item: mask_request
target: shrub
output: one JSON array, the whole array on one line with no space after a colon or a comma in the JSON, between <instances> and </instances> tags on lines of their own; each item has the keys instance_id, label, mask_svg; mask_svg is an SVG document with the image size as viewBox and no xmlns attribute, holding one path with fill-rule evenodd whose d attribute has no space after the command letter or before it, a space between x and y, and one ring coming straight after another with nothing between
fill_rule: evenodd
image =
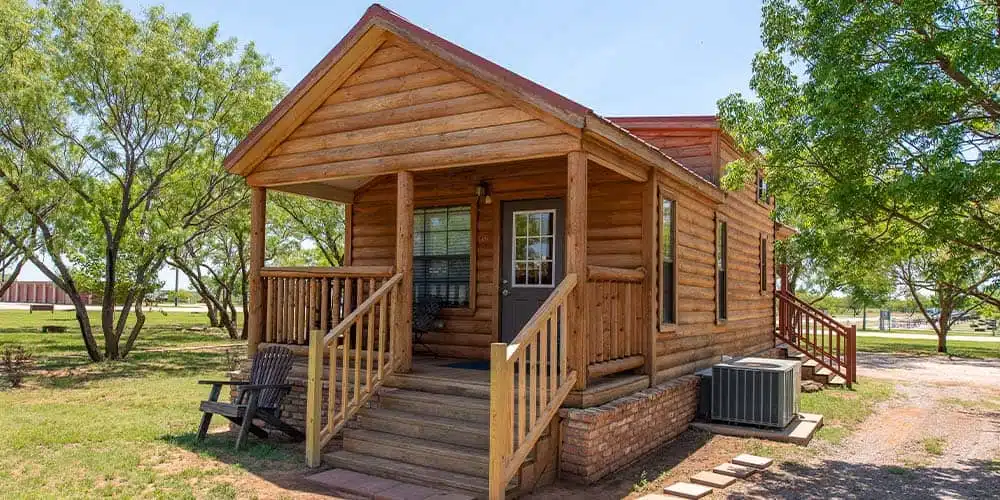
<instances>
[{"instance_id":1,"label":"shrub","mask_svg":"<svg viewBox=\"0 0 1000 500\"><path fill-rule=\"evenodd\" d=\"M17 344L4 346L0 354L0 370L12 387L17 388L21 386L26 375L34 365L34 358L33 354L22 346Z\"/></svg>"}]
</instances>

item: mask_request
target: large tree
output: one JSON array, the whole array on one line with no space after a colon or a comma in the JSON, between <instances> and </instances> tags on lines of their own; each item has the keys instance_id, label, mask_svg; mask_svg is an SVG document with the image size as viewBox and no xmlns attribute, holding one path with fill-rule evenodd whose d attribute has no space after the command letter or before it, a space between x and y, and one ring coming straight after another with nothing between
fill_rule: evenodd
<instances>
[{"instance_id":1,"label":"large tree","mask_svg":"<svg viewBox=\"0 0 1000 500\"><path fill-rule=\"evenodd\" d=\"M816 213L816 229L840 236L845 232L871 249L916 235L931 246L952 245L1000 261L1000 10L996 2L977 0L877 1L767 0L763 12L763 50L755 56L751 86L756 99L733 94L719 103L723 123L745 149L762 151L762 155L730 166L726 186L739 186L758 168L762 168L780 204L793 213Z\"/></svg>"},{"instance_id":2,"label":"large tree","mask_svg":"<svg viewBox=\"0 0 1000 500\"><path fill-rule=\"evenodd\" d=\"M217 26L197 27L188 16L171 15L156 6L137 18L119 4L96 0L50 0L28 10L34 18L23 44L12 54L0 79L0 180L15 204L33 224L32 239L21 240L7 228L0 227L6 241L39 250L29 253L31 261L73 300L84 343L92 360L124 358L135 342L144 321L141 304L156 287L156 274L172 251L215 224L215 220L234 207L229 192L241 182L221 170L221 157L265 114L282 91L269 61L250 46L240 47L234 39L219 39ZM99 323L104 345L99 349L80 295L82 289L97 287L103 300Z\"/></svg>"}]
</instances>

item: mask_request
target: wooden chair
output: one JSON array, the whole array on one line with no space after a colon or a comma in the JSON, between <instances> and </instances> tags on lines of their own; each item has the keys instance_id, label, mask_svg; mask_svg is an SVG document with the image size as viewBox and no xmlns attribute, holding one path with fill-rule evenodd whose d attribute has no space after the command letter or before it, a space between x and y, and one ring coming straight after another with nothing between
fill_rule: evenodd
<instances>
[{"instance_id":1,"label":"wooden chair","mask_svg":"<svg viewBox=\"0 0 1000 500\"><path fill-rule=\"evenodd\" d=\"M268 433L253 423L254 419L259 419L299 441L306 439L304 433L280 420L280 405L283 398L291 389L291 385L285 382L292 367L294 355L288 348L272 346L258 352L254 358L248 382L238 381L199 381L199 384L211 384L212 388L208 400L201 403L200 410L204 412L196 440L202 441L207 433L213 414L218 414L225 417L240 427L235 449L240 449L249 432L263 439L268 438ZM237 392L232 403L219 402L218 398L223 385L236 386Z\"/></svg>"}]
</instances>

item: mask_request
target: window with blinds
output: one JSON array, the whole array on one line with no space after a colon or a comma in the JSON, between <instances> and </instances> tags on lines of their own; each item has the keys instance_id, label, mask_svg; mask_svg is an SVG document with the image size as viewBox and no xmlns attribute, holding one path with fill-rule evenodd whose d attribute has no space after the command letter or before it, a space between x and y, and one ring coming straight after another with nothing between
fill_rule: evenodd
<instances>
[{"instance_id":1,"label":"window with blinds","mask_svg":"<svg viewBox=\"0 0 1000 500\"><path fill-rule=\"evenodd\" d=\"M471 257L471 208L467 206L418 209L414 210L414 302L420 302L429 298L437 299L446 307L467 307L469 303Z\"/></svg>"}]
</instances>

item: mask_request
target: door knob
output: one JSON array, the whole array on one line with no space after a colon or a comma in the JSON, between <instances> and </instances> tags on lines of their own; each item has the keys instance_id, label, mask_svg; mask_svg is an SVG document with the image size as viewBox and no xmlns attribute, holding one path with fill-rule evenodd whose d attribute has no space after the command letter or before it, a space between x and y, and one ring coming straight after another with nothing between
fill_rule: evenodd
<instances>
[{"instance_id":1,"label":"door knob","mask_svg":"<svg viewBox=\"0 0 1000 500\"><path fill-rule=\"evenodd\" d=\"M501 294L504 296L509 296L510 292L510 290L506 288L504 288L503 290L502 288Z\"/></svg>"}]
</instances>

